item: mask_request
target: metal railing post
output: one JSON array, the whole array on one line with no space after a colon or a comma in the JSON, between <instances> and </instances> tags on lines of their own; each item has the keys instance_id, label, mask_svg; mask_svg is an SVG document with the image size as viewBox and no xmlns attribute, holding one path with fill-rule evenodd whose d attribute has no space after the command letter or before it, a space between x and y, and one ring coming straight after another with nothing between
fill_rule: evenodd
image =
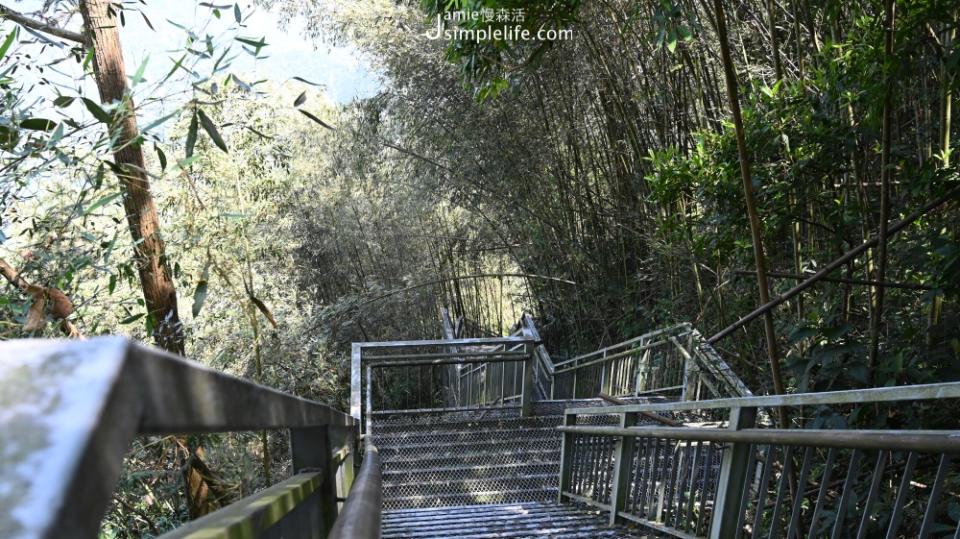
<instances>
[{"instance_id":1,"label":"metal railing post","mask_svg":"<svg viewBox=\"0 0 960 539\"><path fill-rule=\"evenodd\" d=\"M557 503L563 503L564 499L564 492L569 489L570 485L572 471L574 434L563 431L561 443L561 455L557 499ZM576 414L564 414L563 426L574 426L576 423Z\"/></svg>"},{"instance_id":2,"label":"metal railing post","mask_svg":"<svg viewBox=\"0 0 960 539\"><path fill-rule=\"evenodd\" d=\"M361 367L362 345L359 343L352 343L351 368L351 384L350 413L358 422L361 420L362 406L362 371Z\"/></svg>"},{"instance_id":3,"label":"metal railing post","mask_svg":"<svg viewBox=\"0 0 960 539\"><path fill-rule=\"evenodd\" d=\"M521 391L521 417L527 417L532 415L534 391L534 385L533 381L534 371L534 357L531 344L525 343L524 348L527 355L526 359L523 363L523 373Z\"/></svg>"},{"instance_id":4,"label":"metal railing post","mask_svg":"<svg viewBox=\"0 0 960 539\"><path fill-rule=\"evenodd\" d=\"M317 472L321 473L321 484L319 488L320 518L320 524L319 537L326 537L333 527L338 515L337 482L335 470L332 464L334 443L331 436L332 430L329 426L290 429L291 447L291 453L294 473Z\"/></svg>"},{"instance_id":5,"label":"metal railing post","mask_svg":"<svg viewBox=\"0 0 960 539\"><path fill-rule=\"evenodd\" d=\"M739 516L746 477L750 459L750 443L732 443L723 453L709 536L712 539L731 539L738 536L736 526ZM730 409L728 429L734 431L754 427L758 409L735 407Z\"/></svg>"},{"instance_id":6,"label":"metal railing post","mask_svg":"<svg viewBox=\"0 0 960 539\"><path fill-rule=\"evenodd\" d=\"M616 522L620 508L625 507L630 487L631 466L633 462L633 456L635 437L631 436L620 436L617 441L614 453L614 473L611 487L609 523L612 527ZM639 413L622 413L620 417L619 428L627 428L636 425Z\"/></svg>"}]
</instances>

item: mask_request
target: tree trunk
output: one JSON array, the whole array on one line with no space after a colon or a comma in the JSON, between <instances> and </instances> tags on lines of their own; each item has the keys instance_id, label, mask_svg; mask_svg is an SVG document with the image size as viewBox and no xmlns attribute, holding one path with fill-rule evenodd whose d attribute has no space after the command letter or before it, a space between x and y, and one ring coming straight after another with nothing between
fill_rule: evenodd
<instances>
[{"instance_id":1,"label":"tree trunk","mask_svg":"<svg viewBox=\"0 0 960 539\"><path fill-rule=\"evenodd\" d=\"M109 128L115 137L113 149L117 176L124 192L124 206L135 251L135 258L154 339L159 347L176 354L184 355L184 336L178 313L176 291L165 256L165 248L160 233L157 211L150 189L142 148L137 142L139 135L136 119L134 102L129 94L117 23L119 19L114 7L107 0L82 0L79 4L88 45L94 50L93 63L95 77L101 100L105 104L120 102L121 106ZM196 518L217 509L218 501L209 495L218 490L202 460L202 448L179 438L178 445L189 453L183 473L190 517Z\"/></svg>"},{"instance_id":2,"label":"tree trunk","mask_svg":"<svg viewBox=\"0 0 960 539\"><path fill-rule=\"evenodd\" d=\"M888 223L890 210L889 187L891 172L890 154L892 137L891 130L893 79L891 73L886 72L885 91L883 107L881 153L881 189L876 281L884 283L887 263ZM872 373L877 366L879 353L879 344L884 297L884 287L876 285L873 289L873 302L870 323L870 342L869 365ZM885 0L885 47L884 62L888 68L893 55L895 4L893 0Z\"/></svg>"},{"instance_id":3,"label":"tree trunk","mask_svg":"<svg viewBox=\"0 0 960 539\"><path fill-rule=\"evenodd\" d=\"M119 19L110 2L103 0L84 0L79 3L88 41L94 51L93 64L95 77L101 100L105 104L121 102L122 106L110 129L117 134L113 151L116 164L115 171L124 192L124 206L135 250L135 258L154 339L159 347L180 355L184 353L183 332L178 313L176 291L165 257L165 247L160 234L158 217L145 168L144 152L136 140L139 136L133 100L129 94L117 23Z\"/></svg>"},{"instance_id":4,"label":"tree trunk","mask_svg":"<svg viewBox=\"0 0 960 539\"><path fill-rule=\"evenodd\" d=\"M741 175L747 212L749 220L753 246L759 291L759 300L761 305L769 302L769 290L766 261L762 241L761 221L757 212L753 188L748 154L741 111L739 104L737 81L729 48L723 5L723 0L714 0L721 54L725 74L728 97L735 127ZM773 385L775 394L783 394L785 390L781 373L772 313L768 311L764 314L764 329ZM787 427L786 410L780 408L780 420L782 429Z\"/></svg>"}]
</instances>

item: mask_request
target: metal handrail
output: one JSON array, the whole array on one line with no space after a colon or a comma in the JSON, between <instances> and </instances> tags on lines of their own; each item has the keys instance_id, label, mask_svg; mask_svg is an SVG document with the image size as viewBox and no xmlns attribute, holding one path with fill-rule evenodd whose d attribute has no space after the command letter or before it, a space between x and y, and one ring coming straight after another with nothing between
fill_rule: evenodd
<instances>
[{"instance_id":1,"label":"metal handrail","mask_svg":"<svg viewBox=\"0 0 960 539\"><path fill-rule=\"evenodd\" d=\"M822 392L715 399L701 401L635 404L598 407L586 407L568 408L565 413L581 415L626 413L633 412L659 412L724 409L735 408L755 408L786 407L887 402L960 398L960 382L946 382L942 383Z\"/></svg>"},{"instance_id":2,"label":"metal handrail","mask_svg":"<svg viewBox=\"0 0 960 539\"><path fill-rule=\"evenodd\" d=\"M339 516L336 521L327 539L379 539L381 532L382 508L382 467L379 452L373 444L367 444L364 451L364 455L361 467Z\"/></svg>"},{"instance_id":3,"label":"metal handrail","mask_svg":"<svg viewBox=\"0 0 960 539\"><path fill-rule=\"evenodd\" d=\"M147 434L181 434L290 428L294 472L324 471L316 494L324 528L331 528L336 515L336 475L342 466L352 465L350 458L335 467L329 461L344 447L354 446L357 422L351 417L326 405L297 397L247 381L121 337L100 337L85 341L17 340L0 343L0 401L6 406L0 417L0 452L8 456L0 461L0 485L16 485L19 500L0 511L0 528L20 538L95 537L120 475L123 459L135 436ZM257 534L268 530L255 528Z\"/></svg>"},{"instance_id":4,"label":"metal handrail","mask_svg":"<svg viewBox=\"0 0 960 539\"><path fill-rule=\"evenodd\" d=\"M820 536L832 527L832 537L842 536L853 526L859 538L885 530L886 537L894 537L906 527L909 536L929 537L943 505L940 493L960 447L960 430L883 430L816 428L756 428L757 418L764 408L868 404L941 399L960 399L960 381L934 384L813 393L716 399L707 401L659 403L567 408L563 425L559 501L572 500L601 508L609 513L610 522L629 520L665 535L680 537L738 537L750 523L753 536L762 535L799 535ZM640 424L653 413L727 410L726 428L695 426L661 426ZM904 521L905 501L918 495L910 492L920 472L935 485L929 495L921 497L922 520ZM614 415L620 424L611 426L578 424L578 416ZM890 520L872 519L883 489L894 503L888 508ZM833 499L825 493L831 482L842 482L842 500ZM846 520L852 504L856 507L856 521ZM864 463L872 454L877 462L871 467ZM820 517L827 513L834 515L832 523ZM807 482L818 487L811 491L804 489Z\"/></svg>"},{"instance_id":5,"label":"metal handrail","mask_svg":"<svg viewBox=\"0 0 960 539\"><path fill-rule=\"evenodd\" d=\"M686 322L651 332L602 348L586 353L555 363L553 367L558 368L569 363L577 363L578 361L598 355L604 355L611 351L619 348L628 347L638 342L648 341L661 335L677 332L679 330L690 330L691 324Z\"/></svg>"}]
</instances>

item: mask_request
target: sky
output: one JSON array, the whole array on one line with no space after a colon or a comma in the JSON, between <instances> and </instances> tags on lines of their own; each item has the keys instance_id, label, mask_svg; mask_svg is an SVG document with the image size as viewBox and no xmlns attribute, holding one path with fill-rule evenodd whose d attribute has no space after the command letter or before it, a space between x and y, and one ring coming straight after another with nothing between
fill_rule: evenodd
<instances>
[{"instance_id":1,"label":"sky","mask_svg":"<svg viewBox=\"0 0 960 539\"><path fill-rule=\"evenodd\" d=\"M125 24L120 30L127 72L132 76L146 59L145 84L138 89L138 100L143 101L143 87L162 79L182 52L185 41L185 31L172 23L191 29L202 38L206 34L223 37L228 44L233 35L258 40L263 36L268 44L257 59L241 51L241 43L233 42L232 52L237 54L230 71L247 76L247 81L266 79L279 83L298 77L317 83L320 87L303 87L324 90L329 100L339 104L374 95L380 88L379 76L365 64L361 53L348 44L334 45L304 38L304 22L299 20L283 23L277 13L253 6L249 1L238 2L246 26L235 34L226 30L234 23L233 3L223 0L206 3L229 7L220 10L220 19L214 18L211 7L201 6L199 0L147 0L145 5L133 2L126 4L140 7L152 25L152 29L138 13L126 11ZM1 0L4 5L28 14L37 10L43 4L43 0L27 0L20 2ZM78 16L64 26L79 31L80 21ZM5 36L13 22L2 21L0 29ZM32 39L29 34L21 32L21 39ZM172 88L163 88L163 93L174 93ZM153 112L140 110L148 116ZM22 81L26 73L17 77Z\"/></svg>"},{"instance_id":2,"label":"sky","mask_svg":"<svg viewBox=\"0 0 960 539\"><path fill-rule=\"evenodd\" d=\"M261 78L282 81L297 76L323 85L332 101L339 103L347 102L356 97L369 97L379 89L378 78L362 63L362 56L350 46L334 46L322 43L315 43L303 37L304 29L303 20L284 25L276 13L253 7L250 2L239 2L247 27L240 35L257 39L264 36L269 45L263 49L264 59L256 60L245 54L240 55L234 65L236 71L255 73ZM151 62L157 61L157 68L164 72L171 65L166 52L182 46L184 32L168 22L168 20L190 28L201 28L206 21L212 21L211 29L222 29L234 20L232 8L221 10L221 22L211 18L211 8L200 6L197 0L148 0L144 10L156 31L150 29L142 18L135 15L126 17L127 25L120 30L128 71L133 71L148 54ZM233 6L233 2L216 0L208 3Z\"/></svg>"}]
</instances>

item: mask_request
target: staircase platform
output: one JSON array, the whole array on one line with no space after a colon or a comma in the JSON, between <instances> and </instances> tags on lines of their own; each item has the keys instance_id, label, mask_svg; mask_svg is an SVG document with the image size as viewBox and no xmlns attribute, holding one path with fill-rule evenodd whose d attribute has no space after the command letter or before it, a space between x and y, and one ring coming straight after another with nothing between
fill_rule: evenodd
<instances>
[{"instance_id":1,"label":"staircase platform","mask_svg":"<svg viewBox=\"0 0 960 539\"><path fill-rule=\"evenodd\" d=\"M606 513L593 509L572 504L561 505L551 502L525 502L508 504L470 505L384 511L382 525L382 538L387 539L393 538L416 539L424 538L493 539L544 538L559 539L586 539L601 538L622 539L648 537L644 533L621 526L613 527L608 526Z\"/></svg>"}]
</instances>

